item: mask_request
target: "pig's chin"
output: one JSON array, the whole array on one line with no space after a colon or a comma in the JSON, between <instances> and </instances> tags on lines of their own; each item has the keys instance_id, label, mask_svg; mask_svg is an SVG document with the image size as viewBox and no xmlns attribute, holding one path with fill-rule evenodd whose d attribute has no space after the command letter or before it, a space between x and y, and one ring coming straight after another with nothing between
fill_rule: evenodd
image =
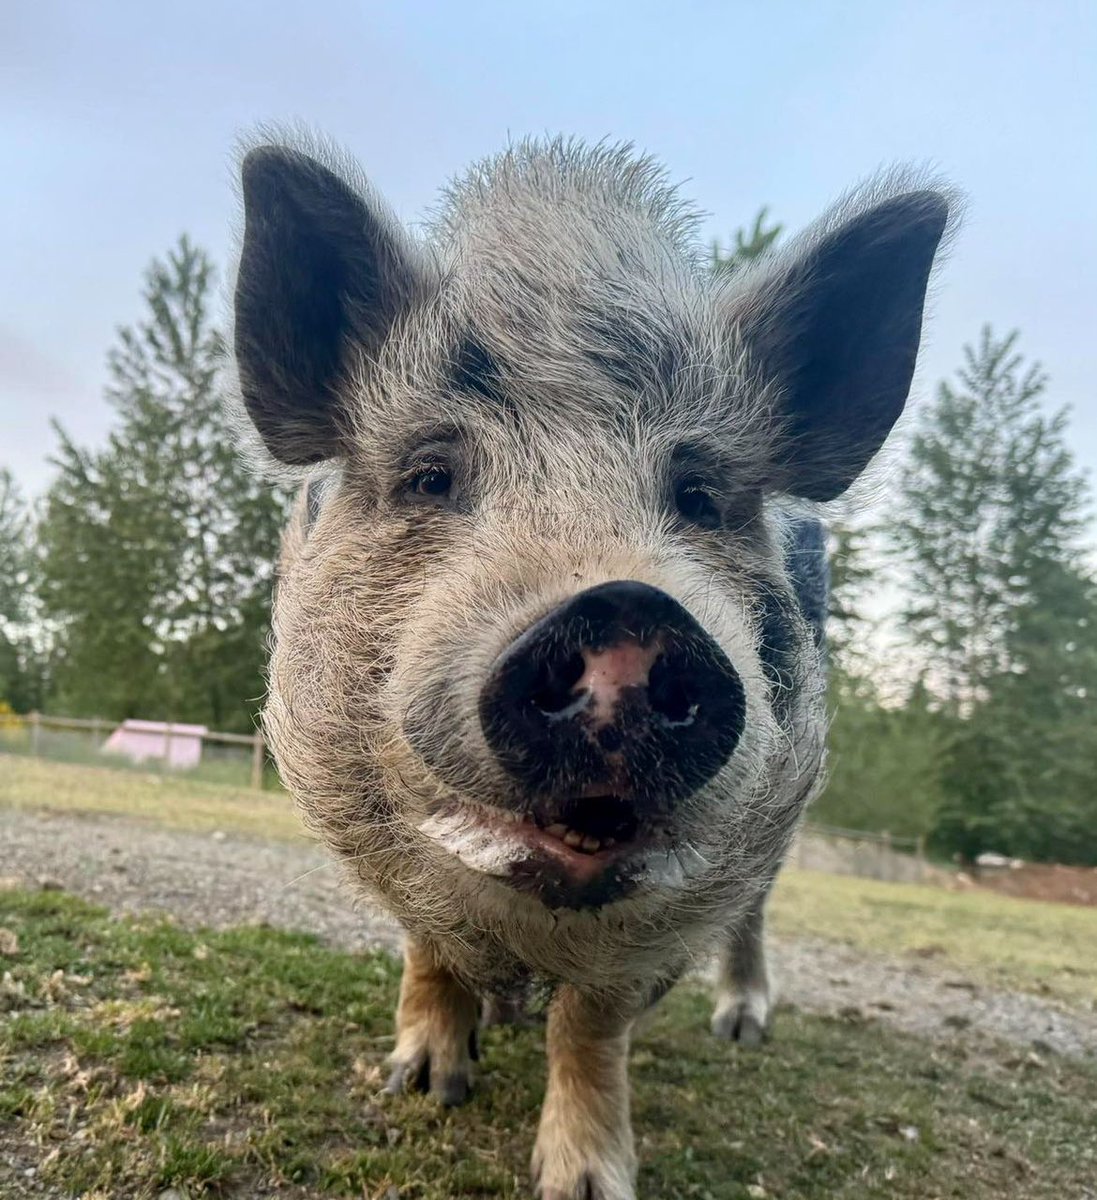
<instances>
[{"instance_id":1,"label":"pig's chin","mask_svg":"<svg viewBox=\"0 0 1097 1200\"><path fill-rule=\"evenodd\" d=\"M708 865L700 854L677 839L666 829L650 828L623 814L616 816L608 802L600 821L577 827L566 823L567 810L547 816L512 813L496 807L454 800L418 824L419 832L469 869L536 898L552 908L595 908L621 900L640 890L678 890ZM590 811L589 797L583 808Z\"/></svg>"}]
</instances>

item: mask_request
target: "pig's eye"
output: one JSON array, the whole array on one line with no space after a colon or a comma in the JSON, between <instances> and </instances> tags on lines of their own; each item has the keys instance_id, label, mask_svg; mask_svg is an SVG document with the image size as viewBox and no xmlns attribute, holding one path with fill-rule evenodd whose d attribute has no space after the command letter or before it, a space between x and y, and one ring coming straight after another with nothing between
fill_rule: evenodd
<instances>
[{"instance_id":1,"label":"pig's eye","mask_svg":"<svg viewBox=\"0 0 1097 1200\"><path fill-rule=\"evenodd\" d=\"M705 529L716 529L723 523L719 507L712 494L700 480L688 478L678 482L675 486L674 495L675 506L680 516L690 523Z\"/></svg>"},{"instance_id":2,"label":"pig's eye","mask_svg":"<svg viewBox=\"0 0 1097 1200\"><path fill-rule=\"evenodd\" d=\"M406 485L408 493L416 497L441 499L449 496L453 487L453 474L449 467L441 461L428 461L417 465L407 478Z\"/></svg>"}]
</instances>

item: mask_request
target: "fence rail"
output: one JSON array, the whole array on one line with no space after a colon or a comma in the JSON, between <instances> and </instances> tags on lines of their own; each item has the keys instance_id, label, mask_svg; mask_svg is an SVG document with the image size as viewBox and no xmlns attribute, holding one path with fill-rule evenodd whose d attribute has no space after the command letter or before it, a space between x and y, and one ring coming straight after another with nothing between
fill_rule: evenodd
<instances>
[{"instance_id":1,"label":"fence rail","mask_svg":"<svg viewBox=\"0 0 1097 1200\"><path fill-rule=\"evenodd\" d=\"M101 718L82 718L58 716L33 712L26 714L5 714L0 717L0 725L25 727L29 731L30 751L37 758L41 751L41 730L49 729L88 731L95 737L109 737L123 723ZM200 737L202 742L251 747L250 784L257 790L262 790L265 759L265 739L260 731L250 735L206 730L199 735L187 730L187 737ZM174 728L180 723L167 721L164 728L164 761L170 763L170 751Z\"/></svg>"},{"instance_id":2,"label":"fence rail","mask_svg":"<svg viewBox=\"0 0 1097 1200\"><path fill-rule=\"evenodd\" d=\"M906 852L912 852L924 857L925 849L925 839L924 835L912 836L897 836L885 831L877 832L853 829L806 821L804 828L806 832L818 835L849 840L876 843L886 848Z\"/></svg>"},{"instance_id":3,"label":"fence rail","mask_svg":"<svg viewBox=\"0 0 1097 1200\"><path fill-rule=\"evenodd\" d=\"M823 839L830 843L847 843L852 845L851 861L866 857L858 852L858 847L870 847L867 864L854 861L855 873L862 873L869 869L874 873L886 873L888 862L901 860L921 879L927 872L925 836L897 836L890 833L862 830L809 821L803 824L792 855L792 861L809 866L817 857L805 843L805 837ZM0 727L22 726L29 730L29 750L34 757L42 757L41 732L48 729L87 731L97 739L109 737L122 723L101 718L81 718L49 715L34 712L24 715L0 714ZM212 731L196 734L188 730L186 737L201 737L203 742L251 748L250 786L259 791L263 788L266 753L263 733L246 734ZM166 764L170 762L172 728L180 723L165 723L163 758Z\"/></svg>"}]
</instances>

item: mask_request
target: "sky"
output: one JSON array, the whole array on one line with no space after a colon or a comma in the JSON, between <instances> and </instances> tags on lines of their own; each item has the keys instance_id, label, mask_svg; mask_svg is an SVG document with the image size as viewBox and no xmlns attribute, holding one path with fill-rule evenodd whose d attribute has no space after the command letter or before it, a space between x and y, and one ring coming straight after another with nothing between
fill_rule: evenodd
<instances>
[{"instance_id":1,"label":"sky","mask_svg":"<svg viewBox=\"0 0 1097 1200\"><path fill-rule=\"evenodd\" d=\"M0 460L32 495L47 486L55 418L81 443L97 444L110 424L104 360L119 327L141 317L141 273L185 231L226 265L236 213L231 153L237 135L260 121L303 121L345 145L405 220L420 219L447 177L520 135L556 132L632 141L665 162L671 176L707 213L706 234L726 238L765 204L790 231L805 225L852 184L891 162L928 163L968 193L968 217L938 283L915 394L926 398L984 324L1022 331L1021 348L1050 371L1049 405L1073 405L1072 446L1081 464L1097 476L1097 4L1090 0L906 0L629 3L364 2L142 3L4 0L0 9L0 443Z\"/></svg>"}]
</instances>

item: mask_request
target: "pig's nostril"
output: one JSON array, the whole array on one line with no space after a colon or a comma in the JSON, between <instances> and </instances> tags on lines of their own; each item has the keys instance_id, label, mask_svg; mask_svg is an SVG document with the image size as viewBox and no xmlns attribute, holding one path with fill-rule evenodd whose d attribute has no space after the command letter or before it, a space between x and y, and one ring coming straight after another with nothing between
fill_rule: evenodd
<instances>
[{"instance_id":1,"label":"pig's nostril","mask_svg":"<svg viewBox=\"0 0 1097 1200\"><path fill-rule=\"evenodd\" d=\"M651 710L669 726L680 727L691 724L698 706L687 686L686 676L681 662L672 661L671 656L663 655L653 665L650 672L648 686L648 699Z\"/></svg>"},{"instance_id":2,"label":"pig's nostril","mask_svg":"<svg viewBox=\"0 0 1097 1200\"><path fill-rule=\"evenodd\" d=\"M549 657L541 663L530 697L531 705L547 716L558 716L567 713L582 701L582 697L577 697L574 692L575 687L585 672L585 663L581 652L572 652Z\"/></svg>"}]
</instances>

